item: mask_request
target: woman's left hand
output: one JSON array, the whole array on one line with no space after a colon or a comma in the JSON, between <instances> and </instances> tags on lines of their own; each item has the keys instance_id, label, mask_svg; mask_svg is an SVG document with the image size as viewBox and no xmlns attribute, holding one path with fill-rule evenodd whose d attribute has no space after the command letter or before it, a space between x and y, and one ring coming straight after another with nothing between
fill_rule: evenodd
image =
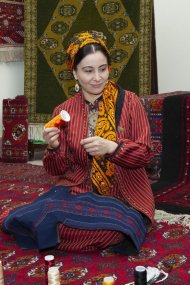
<instances>
[{"instance_id":1,"label":"woman's left hand","mask_svg":"<svg viewBox=\"0 0 190 285\"><path fill-rule=\"evenodd\" d=\"M89 137L81 140L81 145L83 145L86 151L92 156L102 156L106 154L110 154L114 152L116 149L118 145L116 142L105 139L98 136L93 136L95 137Z\"/></svg>"}]
</instances>

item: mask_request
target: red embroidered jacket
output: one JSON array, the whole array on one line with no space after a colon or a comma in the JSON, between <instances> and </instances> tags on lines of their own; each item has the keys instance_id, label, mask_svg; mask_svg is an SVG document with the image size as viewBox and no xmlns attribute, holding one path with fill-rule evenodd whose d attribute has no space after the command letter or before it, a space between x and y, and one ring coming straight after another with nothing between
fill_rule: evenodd
<instances>
[{"instance_id":1,"label":"red embroidered jacket","mask_svg":"<svg viewBox=\"0 0 190 285\"><path fill-rule=\"evenodd\" d=\"M148 120L143 107L137 95L126 90L125 92L121 110L120 119L117 128L117 142L119 146L115 152L107 158L115 164L115 176L111 191L111 195L123 201L127 201L132 206L147 216L153 221L155 205L152 192L145 169L146 164L150 162L152 158L150 131ZM81 139L87 137L88 129L88 113L84 98L80 92L54 109L54 116L64 109L70 114L71 119L66 128L61 128L60 140L61 144L57 150L51 151L46 150L43 161L46 171L51 175L58 176L57 185L69 186L73 193L81 193L92 190L90 182L90 160L85 150L80 144Z\"/></svg>"}]
</instances>

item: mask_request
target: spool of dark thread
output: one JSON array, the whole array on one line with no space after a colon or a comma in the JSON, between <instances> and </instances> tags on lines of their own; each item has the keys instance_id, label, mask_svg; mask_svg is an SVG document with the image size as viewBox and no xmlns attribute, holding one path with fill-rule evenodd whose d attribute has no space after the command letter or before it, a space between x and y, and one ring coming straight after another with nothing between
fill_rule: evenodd
<instances>
[{"instance_id":1,"label":"spool of dark thread","mask_svg":"<svg viewBox=\"0 0 190 285\"><path fill-rule=\"evenodd\" d=\"M135 285L147 285L147 272L145 267L143 266L136 266L135 269L134 273Z\"/></svg>"}]
</instances>

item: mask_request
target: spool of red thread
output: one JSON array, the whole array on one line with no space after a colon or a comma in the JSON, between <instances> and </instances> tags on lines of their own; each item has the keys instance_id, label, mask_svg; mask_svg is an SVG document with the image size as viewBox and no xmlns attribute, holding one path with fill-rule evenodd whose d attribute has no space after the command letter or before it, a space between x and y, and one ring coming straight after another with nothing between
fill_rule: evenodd
<instances>
[{"instance_id":1,"label":"spool of red thread","mask_svg":"<svg viewBox=\"0 0 190 285\"><path fill-rule=\"evenodd\" d=\"M48 272L49 268L55 266L55 259L53 255L47 255L44 257L45 263L45 279L46 285L48 285Z\"/></svg>"}]
</instances>

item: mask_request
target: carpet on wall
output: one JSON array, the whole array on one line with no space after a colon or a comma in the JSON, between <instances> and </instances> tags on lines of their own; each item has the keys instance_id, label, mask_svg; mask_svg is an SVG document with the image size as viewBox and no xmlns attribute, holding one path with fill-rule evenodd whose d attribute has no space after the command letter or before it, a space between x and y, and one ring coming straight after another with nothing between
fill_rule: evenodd
<instances>
[{"instance_id":1,"label":"carpet on wall","mask_svg":"<svg viewBox=\"0 0 190 285\"><path fill-rule=\"evenodd\" d=\"M151 133L152 146L153 150L154 156L150 164L146 167L147 173L150 179L155 181L159 180L161 172L162 166L162 156L163 134L163 125L165 120L163 117L163 105L165 98L178 95L190 95L190 91L174 91L176 92L171 92L156 94L145 96L140 97L141 103L142 103L147 115L149 121Z\"/></svg>"},{"instance_id":2,"label":"carpet on wall","mask_svg":"<svg viewBox=\"0 0 190 285\"><path fill-rule=\"evenodd\" d=\"M40 251L34 250L24 250L17 246L14 239L10 236L0 231L0 259L3 263L4 279L6 285L18 284L23 285L29 284L34 285L41 285L45 284L45 277L44 256L52 253L55 257L56 265L60 266L61 284L84 285L101 285L103 277L114 275L117 277L117 285L123 285L128 282L134 281L133 276L135 266L140 265L156 267L163 270L169 274L168 278L160 284L166 285L169 284L181 284L188 285L190 281L189 261L190 257L189 247L190 231L190 216L186 215L175 215L162 211L156 210L156 222L151 232L149 232L140 252L137 256L124 256L115 254L110 250L106 250L91 253L63 252L52 249ZM4 213L8 213L9 209L28 203L43 193L49 190L51 185L6 179L0 178L0 207L1 219ZM180 248L179 244L184 244Z\"/></svg>"},{"instance_id":3,"label":"carpet on wall","mask_svg":"<svg viewBox=\"0 0 190 285\"><path fill-rule=\"evenodd\" d=\"M104 32L107 38L107 44L109 48L113 64L111 78L120 84L122 87L133 91L140 96L146 95L151 93L151 83L152 65L156 69L155 64L151 65L153 55L151 45L154 39L153 28L153 4L151 0L123 0L112 1L104 0L100 1L70 0L63 1L59 0L54 1L48 0L25 0L25 31L26 35L25 42L25 95L28 97L30 106L30 122L35 123L40 123L45 122L50 119L54 107L73 95L74 89L74 80L71 72L67 70L65 59L65 52L68 41L76 32L95 29Z\"/></svg>"},{"instance_id":4,"label":"carpet on wall","mask_svg":"<svg viewBox=\"0 0 190 285\"><path fill-rule=\"evenodd\" d=\"M3 99L3 109L2 111L3 115L2 124L3 122L2 141L2 161L7 162L28 162L28 100L26 96L20 95L12 99Z\"/></svg>"},{"instance_id":5,"label":"carpet on wall","mask_svg":"<svg viewBox=\"0 0 190 285\"><path fill-rule=\"evenodd\" d=\"M165 98L163 105L163 122L162 143L163 147L162 156L162 168L160 178L156 183L152 184L152 187L156 203L156 208L158 209L170 211L172 213L189 213L190 195L190 120L190 92L189 94L173 96Z\"/></svg>"},{"instance_id":6,"label":"carpet on wall","mask_svg":"<svg viewBox=\"0 0 190 285\"><path fill-rule=\"evenodd\" d=\"M0 38L0 62L2 62L23 61L24 55L23 57L24 35L24 0L18 0L14 1L14 0L5 1L1 0L0 3L0 17L1 21Z\"/></svg>"}]
</instances>

